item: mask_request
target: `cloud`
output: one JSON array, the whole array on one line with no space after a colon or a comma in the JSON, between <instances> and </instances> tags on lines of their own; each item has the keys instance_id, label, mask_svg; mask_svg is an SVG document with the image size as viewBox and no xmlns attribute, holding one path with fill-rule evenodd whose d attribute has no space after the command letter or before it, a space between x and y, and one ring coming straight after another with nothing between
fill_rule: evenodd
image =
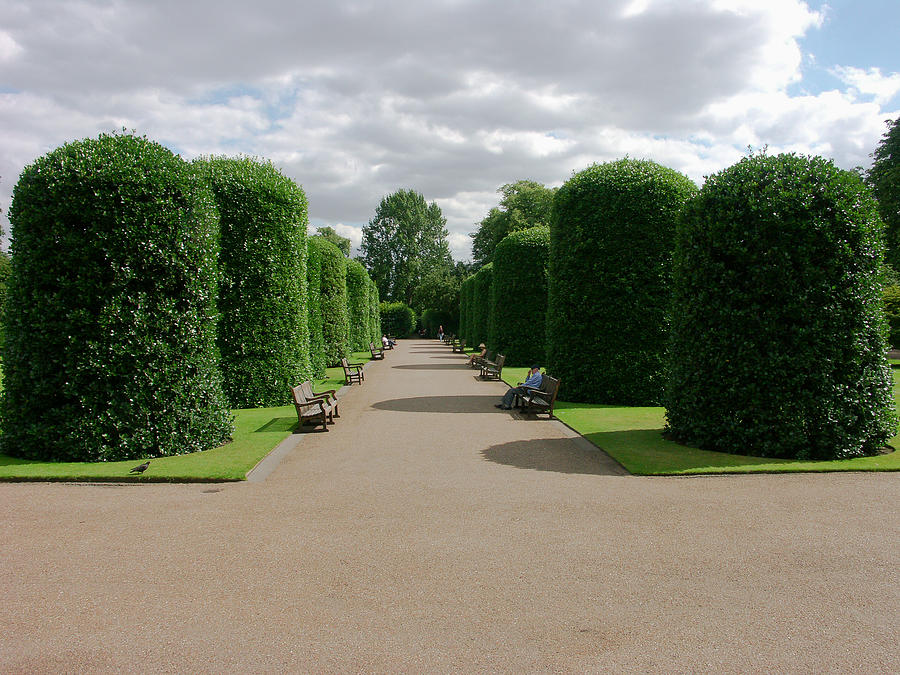
<instances>
[{"instance_id":1,"label":"cloud","mask_svg":"<svg viewBox=\"0 0 900 675\"><path fill-rule=\"evenodd\" d=\"M269 158L306 190L312 222L345 228L355 247L382 197L400 188L414 189L440 205L447 219L454 256L469 257L469 232L498 200L497 187L525 177L555 186L589 164L626 156L650 158L682 171L697 181L739 159L748 144L826 154L847 167L866 163L883 130L884 107L897 92L899 75L874 68L837 70L846 88L811 96L791 96L786 91L802 77L799 38L822 25L823 15L799 0L561 0L552 6L533 0L513 4L450 0L436 2L345 0L297 3L286 0L258 0L254 3L165 0L0 0L4 23L0 36L0 122L6 134L0 150L0 206L7 211L12 183L25 164L63 142L125 127L156 139L189 159L202 154L248 154Z\"/></svg>"}]
</instances>

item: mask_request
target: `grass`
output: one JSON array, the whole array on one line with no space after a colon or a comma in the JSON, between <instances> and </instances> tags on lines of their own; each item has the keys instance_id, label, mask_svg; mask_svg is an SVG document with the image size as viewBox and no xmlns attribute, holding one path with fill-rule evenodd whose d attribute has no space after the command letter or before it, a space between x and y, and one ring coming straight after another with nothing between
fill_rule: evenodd
<instances>
[{"instance_id":1,"label":"grass","mask_svg":"<svg viewBox=\"0 0 900 675\"><path fill-rule=\"evenodd\" d=\"M273 449L295 430L298 423L294 405L278 407L234 410L235 424L232 442L203 452L152 459L150 467L144 474L136 475L129 474L130 469L142 461L136 460L113 462L69 462L63 463L26 460L0 455L0 481L122 481L145 482L213 482L245 480L247 473ZM327 368L325 380L315 380L314 390L339 389L344 383L342 368ZM368 362L372 355L367 352L353 352L351 362Z\"/></svg>"},{"instance_id":2,"label":"grass","mask_svg":"<svg viewBox=\"0 0 900 675\"><path fill-rule=\"evenodd\" d=\"M662 407L635 407L585 404L557 401L554 412L559 419L606 452L631 473L641 475L676 475L742 473L827 472L846 471L900 471L900 452L868 457L828 461L783 460L709 451L688 447L663 438L662 433L665 423L665 413ZM503 379L512 386L524 379L528 368L503 368ZM894 395L896 404L900 395L900 371L894 370ZM891 439L890 444L896 448L900 442L900 434Z\"/></svg>"}]
</instances>

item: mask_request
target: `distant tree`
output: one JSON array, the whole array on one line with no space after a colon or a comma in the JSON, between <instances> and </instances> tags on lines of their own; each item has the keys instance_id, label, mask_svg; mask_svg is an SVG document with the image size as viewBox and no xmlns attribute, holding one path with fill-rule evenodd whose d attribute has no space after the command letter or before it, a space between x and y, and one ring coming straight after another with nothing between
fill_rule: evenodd
<instances>
[{"instance_id":1,"label":"distant tree","mask_svg":"<svg viewBox=\"0 0 900 675\"><path fill-rule=\"evenodd\" d=\"M350 257L351 243L349 238L343 237L336 232L332 227L328 226L318 227L315 236L319 236L333 243L341 250L345 257Z\"/></svg>"},{"instance_id":2,"label":"distant tree","mask_svg":"<svg viewBox=\"0 0 900 675\"><path fill-rule=\"evenodd\" d=\"M486 217L479 223L477 231L472 236L473 260L477 268L492 260L495 247L505 236L513 232L538 226L549 226L555 189L549 188L532 180L520 180L503 186L497 190L502 196L499 207L492 208Z\"/></svg>"},{"instance_id":3,"label":"distant tree","mask_svg":"<svg viewBox=\"0 0 900 675\"><path fill-rule=\"evenodd\" d=\"M887 248L885 256L886 260L895 270L900 270L900 117L892 121L887 119L888 130L883 136L878 146L872 155L874 162L867 175L868 180L878 201L878 206L881 217L885 224L886 235L885 239Z\"/></svg>"},{"instance_id":4,"label":"distant tree","mask_svg":"<svg viewBox=\"0 0 900 675\"><path fill-rule=\"evenodd\" d=\"M435 310L451 317L448 321L453 326L458 326L459 297L460 287L463 279L452 273L452 268L435 268L424 273L413 292L412 301L412 306L417 315L421 315L427 310Z\"/></svg>"},{"instance_id":5,"label":"distant tree","mask_svg":"<svg viewBox=\"0 0 900 675\"><path fill-rule=\"evenodd\" d=\"M413 295L424 275L429 271L450 268L452 264L447 237L446 221L440 209L434 202L428 204L420 193L408 190L400 190L383 198L376 211L375 217L364 227L360 258L377 286L380 298L386 302L403 302L412 306Z\"/></svg>"}]
</instances>

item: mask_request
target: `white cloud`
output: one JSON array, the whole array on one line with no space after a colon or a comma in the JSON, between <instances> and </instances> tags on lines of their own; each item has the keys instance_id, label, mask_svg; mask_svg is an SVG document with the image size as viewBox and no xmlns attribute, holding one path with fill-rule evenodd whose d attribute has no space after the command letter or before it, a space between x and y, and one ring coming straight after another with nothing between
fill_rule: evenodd
<instances>
[{"instance_id":1,"label":"white cloud","mask_svg":"<svg viewBox=\"0 0 900 675\"><path fill-rule=\"evenodd\" d=\"M900 92L900 73L882 74L880 68L876 67L865 69L837 66L831 72L851 87L850 94L856 96L861 95L865 96L871 95L876 103L887 103Z\"/></svg>"}]
</instances>

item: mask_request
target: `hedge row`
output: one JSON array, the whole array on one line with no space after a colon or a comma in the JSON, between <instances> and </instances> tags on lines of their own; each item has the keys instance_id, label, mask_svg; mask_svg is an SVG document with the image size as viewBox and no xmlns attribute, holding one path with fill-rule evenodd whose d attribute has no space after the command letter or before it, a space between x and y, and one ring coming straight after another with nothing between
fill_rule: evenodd
<instances>
[{"instance_id":1,"label":"hedge row","mask_svg":"<svg viewBox=\"0 0 900 675\"><path fill-rule=\"evenodd\" d=\"M231 432L230 407L286 404L289 386L322 371L348 353L347 261L335 246L316 237L307 240L306 198L302 190L268 163L250 159L211 158L189 164L160 145L140 136L108 135L64 145L24 169L10 210L12 269L4 311L4 389L0 402L0 451L29 459L89 461L165 456L208 449L222 444ZM367 343L379 333L377 292L364 270L359 282L364 303L357 308Z\"/></svg>"},{"instance_id":2,"label":"hedge row","mask_svg":"<svg viewBox=\"0 0 900 675\"><path fill-rule=\"evenodd\" d=\"M380 303L380 316L381 326L385 334L397 337L406 337L412 334L415 328L415 314L412 308L404 303L400 302Z\"/></svg>"}]
</instances>

